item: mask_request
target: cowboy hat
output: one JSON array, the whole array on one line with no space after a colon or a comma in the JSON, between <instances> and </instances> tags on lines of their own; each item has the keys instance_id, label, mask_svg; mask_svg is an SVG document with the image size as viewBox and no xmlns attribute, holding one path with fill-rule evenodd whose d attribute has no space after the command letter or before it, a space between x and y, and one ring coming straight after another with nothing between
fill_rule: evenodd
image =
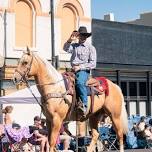
<instances>
[{"instance_id":1,"label":"cowboy hat","mask_svg":"<svg viewBox=\"0 0 152 152\"><path fill-rule=\"evenodd\" d=\"M84 26L80 26L78 30L79 34L89 37L90 37L92 33L88 33L87 30L88 29Z\"/></svg>"}]
</instances>

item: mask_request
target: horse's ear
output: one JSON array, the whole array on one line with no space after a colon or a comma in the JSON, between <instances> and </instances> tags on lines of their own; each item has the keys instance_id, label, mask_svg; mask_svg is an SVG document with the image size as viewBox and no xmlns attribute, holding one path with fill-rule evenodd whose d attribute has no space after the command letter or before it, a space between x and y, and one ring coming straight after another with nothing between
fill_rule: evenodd
<instances>
[{"instance_id":1,"label":"horse's ear","mask_svg":"<svg viewBox=\"0 0 152 152\"><path fill-rule=\"evenodd\" d=\"M27 54L30 55L31 53L29 47L27 45Z\"/></svg>"},{"instance_id":2,"label":"horse's ear","mask_svg":"<svg viewBox=\"0 0 152 152\"><path fill-rule=\"evenodd\" d=\"M26 54L30 55L31 53L31 52L28 46L25 48L27 49L22 52L25 54Z\"/></svg>"}]
</instances>

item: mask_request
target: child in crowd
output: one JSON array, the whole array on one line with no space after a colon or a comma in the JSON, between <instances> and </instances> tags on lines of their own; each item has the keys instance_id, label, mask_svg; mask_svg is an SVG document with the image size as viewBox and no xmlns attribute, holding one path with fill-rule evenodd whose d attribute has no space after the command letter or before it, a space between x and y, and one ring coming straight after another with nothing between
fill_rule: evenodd
<instances>
[{"instance_id":1,"label":"child in crowd","mask_svg":"<svg viewBox=\"0 0 152 152\"><path fill-rule=\"evenodd\" d=\"M34 144L40 145L40 152L49 152L49 148L48 137L48 133L46 128L44 119L43 118L41 123L41 118L39 116L35 116L34 119L34 124L31 126L29 126L31 134L32 133L34 133L34 138L33 140L35 141L30 141Z\"/></svg>"},{"instance_id":2,"label":"child in crowd","mask_svg":"<svg viewBox=\"0 0 152 152\"><path fill-rule=\"evenodd\" d=\"M56 144L58 145L58 149L62 150L66 152L73 152L73 150L70 150L70 144L73 137L73 139L76 138L74 135L72 135L68 128L68 123L70 122L64 122L61 127L60 131Z\"/></svg>"}]
</instances>

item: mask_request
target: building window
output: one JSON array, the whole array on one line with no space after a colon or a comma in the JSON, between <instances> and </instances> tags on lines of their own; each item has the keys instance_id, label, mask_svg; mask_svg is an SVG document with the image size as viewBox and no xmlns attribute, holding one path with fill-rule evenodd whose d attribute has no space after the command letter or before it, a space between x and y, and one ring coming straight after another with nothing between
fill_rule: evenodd
<instances>
[{"instance_id":1,"label":"building window","mask_svg":"<svg viewBox=\"0 0 152 152\"><path fill-rule=\"evenodd\" d=\"M61 27L61 34L62 36L61 43L62 47L63 45L67 40L70 36L73 31L76 30L76 15L75 11L70 7L67 6L63 7L62 19L61 22L62 20Z\"/></svg>"},{"instance_id":2,"label":"building window","mask_svg":"<svg viewBox=\"0 0 152 152\"><path fill-rule=\"evenodd\" d=\"M152 81L151 83L151 97L152 95Z\"/></svg>"},{"instance_id":3,"label":"building window","mask_svg":"<svg viewBox=\"0 0 152 152\"><path fill-rule=\"evenodd\" d=\"M130 106L129 104L130 108L130 115L136 115L137 113L136 105L136 101L130 101Z\"/></svg>"},{"instance_id":4,"label":"building window","mask_svg":"<svg viewBox=\"0 0 152 152\"><path fill-rule=\"evenodd\" d=\"M140 115L146 115L146 102L145 101L141 101L139 104L139 108L141 109L139 109Z\"/></svg>"},{"instance_id":5,"label":"building window","mask_svg":"<svg viewBox=\"0 0 152 152\"><path fill-rule=\"evenodd\" d=\"M121 82L121 86L122 92L124 96L127 96L127 82Z\"/></svg>"},{"instance_id":6,"label":"building window","mask_svg":"<svg viewBox=\"0 0 152 152\"><path fill-rule=\"evenodd\" d=\"M18 1L15 6L15 43L16 47L24 47L28 45L30 47L32 47L33 41L33 16L32 9L26 2L22 1Z\"/></svg>"},{"instance_id":7,"label":"building window","mask_svg":"<svg viewBox=\"0 0 152 152\"><path fill-rule=\"evenodd\" d=\"M147 95L147 91L146 82L139 82L139 95L142 96L146 96Z\"/></svg>"},{"instance_id":8,"label":"building window","mask_svg":"<svg viewBox=\"0 0 152 152\"><path fill-rule=\"evenodd\" d=\"M137 96L137 83L135 82L129 82L129 90L130 96Z\"/></svg>"}]
</instances>

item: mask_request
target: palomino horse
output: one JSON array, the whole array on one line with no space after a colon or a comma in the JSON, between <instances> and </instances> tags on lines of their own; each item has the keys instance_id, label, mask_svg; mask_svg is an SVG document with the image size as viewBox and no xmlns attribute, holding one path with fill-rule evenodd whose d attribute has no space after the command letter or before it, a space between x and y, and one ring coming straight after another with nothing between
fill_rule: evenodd
<instances>
[{"instance_id":1,"label":"palomino horse","mask_svg":"<svg viewBox=\"0 0 152 152\"><path fill-rule=\"evenodd\" d=\"M63 122L67 117L72 101L72 96L66 94L66 89L63 76L46 60L34 53L33 54L28 48L27 51L23 53L23 55L20 60L14 74L14 81L16 84L22 81L27 82L29 76L34 76L38 89L42 97L42 108L43 112L46 117L48 130L49 132L49 136L50 152L54 152L55 150L56 139L57 139L61 126ZM107 97L104 92L103 94L95 97L93 110L91 115L89 115L89 120L90 126L92 133L92 140L90 144L87 149L88 152L93 152L93 148L97 141L99 134L97 130L99 121L102 114L102 108L111 117L116 133L120 143L120 152L124 152L123 139L123 134L127 133L128 127L127 115L125 107L123 95L120 88L115 84L111 81L107 79L109 90L109 94ZM75 111L73 109L70 121L76 119L72 115L74 115ZM51 98L46 98L47 94L51 94ZM65 95L67 100L68 98L69 103L65 102ZM89 103L90 101L90 97L88 97Z\"/></svg>"}]
</instances>

